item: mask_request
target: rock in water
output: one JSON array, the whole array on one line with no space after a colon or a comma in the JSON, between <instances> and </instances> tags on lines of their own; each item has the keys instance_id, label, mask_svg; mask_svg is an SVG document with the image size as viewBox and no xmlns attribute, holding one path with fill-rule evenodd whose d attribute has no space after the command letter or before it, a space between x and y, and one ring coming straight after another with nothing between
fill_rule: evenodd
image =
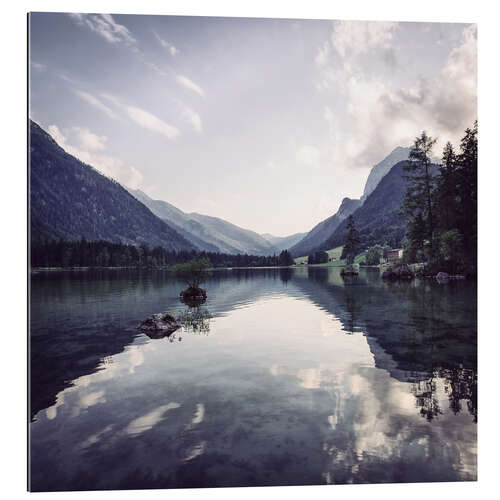
<instances>
[{"instance_id":1,"label":"rock in water","mask_svg":"<svg viewBox=\"0 0 500 500\"><path fill-rule=\"evenodd\" d=\"M167 313L158 313L146 318L137 328L152 337L152 335L156 338L160 338L169 335L181 327L181 324L171 315Z\"/></svg>"}]
</instances>

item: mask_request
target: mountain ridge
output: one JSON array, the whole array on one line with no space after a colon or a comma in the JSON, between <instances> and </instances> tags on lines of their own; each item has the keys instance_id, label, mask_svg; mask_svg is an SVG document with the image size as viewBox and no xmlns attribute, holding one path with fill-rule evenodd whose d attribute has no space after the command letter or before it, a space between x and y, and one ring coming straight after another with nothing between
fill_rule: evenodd
<instances>
[{"instance_id":1,"label":"mountain ridge","mask_svg":"<svg viewBox=\"0 0 500 500\"><path fill-rule=\"evenodd\" d=\"M290 252L293 257L299 257L308 254L323 243L335 230L341 222L353 212L361 204L360 200L345 197L342 201L340 206L336 213L314 226L304 238L290 248Z\"/></svg>"},{"instance_id":2,"label":"mountain ridge","mask_svg":"<svg viewBox=\"0 0 500 500\"><path fill-rule=\"evenodd\" d=\"M101 240L137 245L144 243L150 246L161 246L169 251L192 250L196 248L166 223L153 214L149 209L135 198L116 181L103 175L91 166L84 163L61 148L53 138L35 122L29 119L29 149L30 171L29 182L30 194L30 236L32 240L63 239L72 240L84 238L88 240Z\"/></svg>"},{"instance_id":3,"label":"mountain ridge","mask_svg":"<svg viewBox=\"0 0 500 500\"><path fill-rule=\"evenodd\" d=\"M406 192L405 165L409 162L406 160L397 162L381 180L376 187L368 196L363 204L352 214L360 239L360 250L376 244L388 243L392 248L401 246L406 230L406 222L405 217L401 212L401 206ZM344 244L347 228L347 222L345 219L327 240L315 250L327 250ZM434 173L438 172L439 165L432 163L432 169Z\"/></svg>"},{"instance_id":4,"label":"mountain ridge","mask_svg":"<svg viewBox=\"0 0 500 500\"><path fill-rule=\"evenodd\" d=\"M185 238L205 250L233 254L271 255L277 252L277 248L256 232L238 226L218 217L205 215L194 212L190 213L184 212L173 205L163 200L155 200L142 191L127 188L130 193L143 203L157 216L176 227L180 228ZM208 250L208 246L217 250Z\"/></svg>"},{"instance_id":5,"label":"mountain ridge","mask_svg":"<svg viewBox=\"0 0 500 500\"><path fill-rule=\"evenodd\" d=\"M362 206L368 197L388 173L394 165L401 161L407 160L411 148L398 146L391 151L385 158L371 168L364 189L363 194L360 199L344 198L341 203L338 209L334 214L315 225L306 235L304 238L297 243L290 249L292 256L297 257L307 255L321 247L323 250L323 243L329 239L344 220Z\"/></svg>"},{"instance_id":6,"label":"mountain ridge","mask_svg":"<svg viewBox=\"0 0 500 500\"><path fill-rule=\"evenodd\" d=\"M290 249L294 245L306 236L307 233L295 233L291 235L282 237L273 235L269 233L264 233L260 235L271 243L279 251Z\"/></svg>"}]
</instances>

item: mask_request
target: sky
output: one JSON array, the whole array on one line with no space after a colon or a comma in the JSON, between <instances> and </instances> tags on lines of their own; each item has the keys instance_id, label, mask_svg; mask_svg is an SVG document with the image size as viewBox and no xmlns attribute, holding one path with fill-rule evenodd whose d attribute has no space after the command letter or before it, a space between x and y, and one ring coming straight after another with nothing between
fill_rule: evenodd
<instances>
[{"instance_id":1,"label":"sky","mask_svg":"<svg viewBox=\"0 0 500 500\"><path fill-rule=\"evenodd\" d=\"M477 26L468 24L226 18L91 14L35 13L30 15L30 117L46 129L64 149L124 185L141 190L153 198L165 200L184 211L221 217L246 229L282 236L309 231L315 224L335 213L344 197L360 198L371 167L399 146L408 146L423 129L438 140L433 153L439 157L447 140L458 146L462 133L477 118Z\"/></svg>"}]
</instances>

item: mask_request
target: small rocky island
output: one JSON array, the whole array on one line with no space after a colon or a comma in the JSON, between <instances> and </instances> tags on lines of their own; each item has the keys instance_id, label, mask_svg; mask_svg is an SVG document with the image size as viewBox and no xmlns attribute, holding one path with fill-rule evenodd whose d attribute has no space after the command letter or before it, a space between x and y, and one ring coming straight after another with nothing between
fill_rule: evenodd
<instances>
[{"instance_id":1,"label":"small rocky island","mask_svg":"<svg viewBox=\"0 0 500 500\"><path fill-rule=\"evenodd\" d=\"M198 306L205 302L207 298L206 290L200 287L200 283L210 274L207 271L211 264L207 258L203 258L199 259L195 259L175 266L175 273L184 279L188 287L180 293L180 301L191 306Z\"/></svg>"},{"instance_id":2,"label":"small rocky island","mask_svg":"<svg viewBox=\"0 0 500 500\"><path fill-rule=\"evenodd\" d=\"M182 326L176 319L175 317L167 313L158 313L148 317L140 324L139 324L137 328L152 338L162 338L171 334Z\"/></svg>"}]
</instances>

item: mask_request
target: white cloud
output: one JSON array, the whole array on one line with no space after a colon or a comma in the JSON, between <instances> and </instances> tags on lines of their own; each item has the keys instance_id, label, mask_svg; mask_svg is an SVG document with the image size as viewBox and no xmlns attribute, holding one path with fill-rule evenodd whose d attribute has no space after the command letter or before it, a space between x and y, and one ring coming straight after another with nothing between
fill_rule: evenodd
<instances>
[{"instance_id":1,"label":"white cloud","mask_svg":"<svg viewBox=\"0 0 500 500\"><path fill-rule=\"evenodd\" d=\"M169 51L169 53L173 56L180 52L179 51L174 45L163 39L155 32L153 32L160 45Z\"/></svg>"},{"instance_id":2,"label":"white cloud","mask_svg":"<svg viewBox=\"0 0 500 500\"><path fill-rule=\"evenodd\" d=\"M331 44L341 57L348 55L354 55L367 52L371 49L381 47L387 47L392 40L394 30L398 27L398 23L394 22L354 21L335 21L331 37Z\"/></svg>"},{"instance_id":3,"label":"white cloud","mask_svg":"<svg viewBox=\"0 0 500 500\"><path fill-rule=\"evenodd\" d=\"M94 134L89 130L85 128L78 127L74 127L74 130L78 137L80 145L83 149L90 150L105 150L106 146L107 137Z\"/></svg>"},{"instance_id":4,"label":"white cloud","mask_svg":"<svg viewBox=\"0 0 500 500\"><path fill-rule=\"evenodd\" d=\"M182 86L187 89L191 90L203 97L205 94L204 90L198 85L188 78L182 75L177 75L176 77L176 81Z\"/></svg>"},{"instance_id":5,"label":"white cloud","mask_svg":"<svg viewBox=\"0 0 500 500\"><path fill-rule=\"evenodd\" d=\"M201 116L195 111L187 106L183 105L182 112L183 115L187 121L191 124L195 131L200 132L202 132L203 128Z\"/></svg>"},{"instance_id":6,"label":"white cloud","mask_svg":"<svg viewBox=\"0 0 500 500\"><path fill-rule=\"evenodd\" d=\"M465 128L472 125L477 116L476 57L476 35L474 26L465 27L460 44L451 51L438 76L432 80L420 79L407 88L395 87L393 80L382 73L376 75L365 70L362 59L353 55L363 53L367 46L383 48L372 56L381 58L386 50L385 45L390 42L394 28L391 24L383 29L370 29L364 23L359 29L349 24L349 30L344 26L338 31L338 24L334 25L339 54L351 54L347 59L332 61L320 68L320 83L342 97L345 104L333 113L326 105L323 115L329 126L331 139L329 150L330 160L334 165L367 168L381 160L397 146L408 146L423 129L439 139L434 152L439 157L446 140L458 145ZM338 32L343 33L343 37L339 37Z\"/></svg>"},{"instance_id":7,"label":"white cloud","mask_svg":"<svg viewBox=\"0 0 500 500\"><path fill-rule=\"evenodd\" d=\"M330 52L330 46L329 42L325 42L321 47L319 47L317 54L315 58L315 63L319 66L323 66L327 63Z\"/></svg>"},{"instance_id":8,"label":"white cloud","mask_svg":"<svg viewBox=\"0 0 500 500\"><path fill-rule=\"evenodd\" d=\"M113 104L115 106L119 108L122 108L123 106L122 102L115 96L111 94L105 93L101 93L100 96L101 97L107 100Z\"/></svg>"},{"instance_id":9,"label":"white cloud","mask_svg":"<svg viewBox=\"0 0 500 500\"><path fill-rule=\"evenodd\" d=\"M142 185L144 178L143 176L135 167L131 166L130 168L129 166L130 174L129 179L126 184L129 187L133 189L137 189Z\"/></svg>"},{"instance_id":10,"label":"white cloud","mask_svg":"<svg viewBox=\"0 0 500 500\"><path fill-rule=\"evenodd\" d=\"M100 96L105 99L124 112L136 123L142 127L161 134L170 139L177 137L181 132L176 127L165 122L153 114L143 109L136 106L131 106L124 103L114 95L106 93L101 93ZM201 131L202 127L201 117L193 110L180 103L184 115L190 122L196 130Z\"/></svg>"},{"instance_id":11,"label":"white cloud","mask_svg":"<svg viewBox=\"0 0 500 500\"><path fill-rule=\"evenodd\" d=\"M135 44L136 40L128 29L124 25L118 24L110 14L76 14L72 13L68 15L79 25L86 26L98 34L108 42L114 44L124 43L125 44L131 46Z\"/></svg>"},{"instance_id":12,"label":"white cloud","mask_svg":"<svg viewBox=\"0 0 500 500\"><path fill-rule=\"evenodd\" d=\"M112 109L107 106L100 100L96 97L92 95L87 92L80 90L74 90L75 94L77 95L86 102L97 109L104 112L111 118L115 119L117 116Z\"/></svg>"},{"instance_id":13,"label":"white cloud","mask_svg":"<svg viewBox=\"0 0 500 500\"><path fill-rule=\"evenodd\" d=\"M151 113L140 108L132 106L127 106L126 109L130 118L142 127L161 134L165 136L169 139L172 139L179 135L179 130L175 127L163 121Z\"/></svg>"}]
</instances>

